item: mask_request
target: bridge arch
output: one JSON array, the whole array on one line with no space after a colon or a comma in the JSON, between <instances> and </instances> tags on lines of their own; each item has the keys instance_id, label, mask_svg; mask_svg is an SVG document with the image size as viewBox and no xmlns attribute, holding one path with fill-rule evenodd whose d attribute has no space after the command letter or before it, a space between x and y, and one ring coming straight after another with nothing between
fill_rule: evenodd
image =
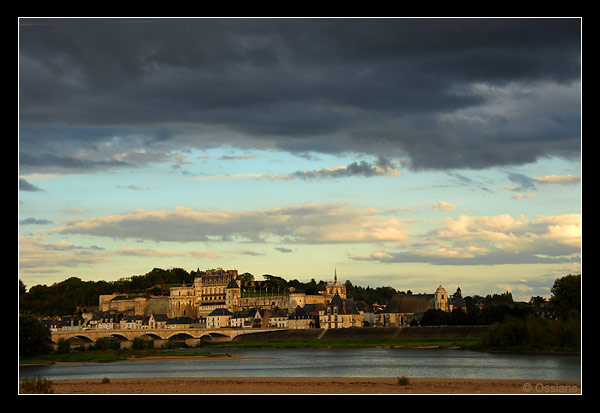
<instances>
[{"instance_id":1,"label":"bridge arch","mask_svg":"<svg viewBox=\"0 0 600 413\"><path fill-rule=\"evenodd\" d=\"M84 344L89 344L94 342L94 340L86 335L81 334L77 334L69 337L64 340L70 344L70 345L83 343Z\"/></svg>"},{"instance_id":2,"label":"bridge arch","mask_svg":"<svg viewBox=\"0 0 600 413\"><path fill-rule=\"evenodd\" d=\"M209 343L212 342L226 341L230 341L231 337L230 336L226 334L213 331L211 331L211 332L203 334L200 338L201 341Z\"/></svg>"},{"instance_id":3,"label":"bridge arch","mask_svg":"<svg viewBox=\"0 0 600 413\"><path fill-rule=\"evenodd\" d=\"M211 337L218 338L229 338L231 337L227 334L216 332L212 332L210 333Z\"/></svg>"},{"instance_id":4,"label":"bridge arch","mask_svg":"<svg viewBox=\"0 0 600 413\"><path fill-rule=\"evenodd\" d=\"M140 335L137 337L146 340L158 340L163 339L161 336L155 333L145 333Z\"/></svg>"},{"instance_id":5,"label":"bridge arch","mask_svg":"<svg viewBox=\"0 0 600 413\"><path fill-rule=\"evenodd\" d=\"M101 338L111 341L115 340L120 342L130 340L125 335L118 333L108 333L98 338Z\"/></svg>"},{"instance_id":6,"label":"bridge arch","mask_svg":"<svg viewBox=\"0 0 600 413\"><path fill-rule=\"evenodd\" d=\"M212 338L211 333L204 333L198 338L203 342L211 342L212 340Z\"/></svg>"},{"instance_id":7,"label":"bridge arch","mask_svg":"<svg viewBox=\"0 0 600 413\"><path fill-rule=\"evenodd\" d=\"M194 336L188 333L182 332L177 332L167 337L167 340L172 341L183 341L187 339L190 339L195 338Z\"/></svg>"}]
</instances>

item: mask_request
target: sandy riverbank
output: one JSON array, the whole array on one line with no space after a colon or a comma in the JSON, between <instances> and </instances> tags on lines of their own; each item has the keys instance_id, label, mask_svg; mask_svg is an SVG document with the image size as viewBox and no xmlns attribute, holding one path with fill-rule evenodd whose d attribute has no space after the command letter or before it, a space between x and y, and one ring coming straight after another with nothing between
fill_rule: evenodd
<instances>
[{"instance_id":1,"label":"sandy riverbank","mask_svg":"<svg viewBox=\"0 0 600 413\"><path fill-rule=\"evenodd\" d=\"M381 394L581 394L581 382L575 381L504 380L486 379L410 378L408 385L399 385L396 378L308 378L304 377L294 378L278 378L217 377L213 378L148 378L110 379L108 383L102 383L102 379L60 380L53 380L53 389L55 394L347 394L358 395Z\"/></svg>"}]
</instances>

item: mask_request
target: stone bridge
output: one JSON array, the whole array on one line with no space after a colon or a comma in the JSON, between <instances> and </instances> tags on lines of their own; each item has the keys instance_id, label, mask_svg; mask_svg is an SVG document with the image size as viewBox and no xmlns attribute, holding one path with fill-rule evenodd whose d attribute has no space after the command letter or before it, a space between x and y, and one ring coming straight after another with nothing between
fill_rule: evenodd
<instances>
[{"instance_id":1,"label":"stone bridge","mask_svg":"<svg viewBox=\"0 0 600 413\"><path fill-rule=\"evenodd\" d=\"M126 347L136 338L158 341L158 342L175 341L186 341L186 343L193 345L201 341L217 342L230 341L240 335L266 332L288 330L285 328L271 328L218 328L214 329L206 328L178 328L146 329L97 329L52 332L51 337L54 344L58 344L58 340L62 338L71 343L91 344L102 338L110 340L121 341L122 347Z\"/></svg>"}]
</instances>

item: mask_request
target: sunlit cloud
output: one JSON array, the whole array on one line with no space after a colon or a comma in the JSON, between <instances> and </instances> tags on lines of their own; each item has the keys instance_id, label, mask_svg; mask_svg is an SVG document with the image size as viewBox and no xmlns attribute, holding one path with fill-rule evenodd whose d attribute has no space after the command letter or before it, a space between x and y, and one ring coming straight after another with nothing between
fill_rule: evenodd
<instances>
[{"instance_id":1,"label":"sunlit cloud","mask_svg":"<svg viewBox=\"0 0 600 413\"><path fill-rule=\"evenodd\" d=\"M432 208L438 210L444 211L447 212L452 211L455 209L455 205L444 201L439 201L441 202L434 203L432 204Z\"/></svg>"},{"instance_id":2,"label":"sunlit cloud","mask_svg":"<svg viewBox=\"0 0 600 413\"><path fill-rule=\"evenodd\" d=\"M406 228L411 223L394 217L382 217L379 210L372 208L354 208L345 202L337 204L310 204L251 211L216 210L194 210L190 207L178 206L171 210L136 210L124 215L114 215L102 217L88 217L69 220L65 226L46 231L51 233L80 234L119 238L137 238L159 241L177 241L181 242L226 240L263 242L277 240L299 243L391 242L405 242L411 235Z\"/></svg>"},{"instance_id":3,"label":"sunlit cloud","mask_svg":"<svg viewBox=\"0 0 600 413\"><path fill-rule=\"evenodd\" d=\"M517 194L512 197L512 198L516 200L529 199L534 199L538 197L537 195L533 194Z\"/></svg>"},{"instance_id":4,"label":"sunlit cloud","mask_svg":"<svg viewBox=\"0 0 600 413\"><path fill-rule=\"evenodd\" d=\"M88 247L78 246L68 241L48 242L44 237L32 236L21 236L19 239L19 268L28 272L44 272L48 271L53 272L56 267L73 267L103 264L110 261L109 257L110 253L102 248L93 245Z\"/></svg>"},{"instance_id":5,"label":"sunlit cloud","mask_svg":"<svg viewBox=\"0 0 600 413\"><path fill-rule=\"evenodd\" d=\"M440 265L482 265L573 262L580 260L581 234L581 217L578 213L551 217L538 217L529 221L524 215L513 217L507 214L492 217L472 217L463 215L458 218L445 218L441 226L429 232L414 236L411 248L400 251L378 250L370 254L356 255L349 257L355 260L390 262L419 262Z\"/></svg>"},{"instance_id":6,"label":"sunlit cloud","mask_svg":"<svg viewBox=\"0 0 600 413\"><path fill-rule=\"evenodd\" d=\"M540 177L533 177L532 179L539 183L563 184L567 184L576 183L581 181L581 174L574 175L568 174L570 175L552 175Z\"/></svg>"}]
</instances>

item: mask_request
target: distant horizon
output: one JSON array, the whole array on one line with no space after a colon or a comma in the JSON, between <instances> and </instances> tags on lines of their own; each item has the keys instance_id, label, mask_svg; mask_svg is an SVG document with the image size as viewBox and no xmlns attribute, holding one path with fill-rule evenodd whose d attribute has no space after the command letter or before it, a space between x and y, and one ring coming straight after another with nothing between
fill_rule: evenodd
<instances>
[{"instance_id":1,"label":"distant horizon","mask_svg":"<svg viewBox=\"0 0 600 413\"><path fill-rule=\"evenodd\" d=\"M27 285L49 284L74 276L84 280L115 280L153 268L218 267L221 263L253 273L269 273L300 280L338 276L360 285L379 285L422 291L441 284L478 294L508 290L521 302L533 296L547 296L556 278L581 272L582 171L581 166L582 18L246 18L167 18L147 19L93 18L19 18L18 258L20 279Z\"/></svg>"}]
</instances>

